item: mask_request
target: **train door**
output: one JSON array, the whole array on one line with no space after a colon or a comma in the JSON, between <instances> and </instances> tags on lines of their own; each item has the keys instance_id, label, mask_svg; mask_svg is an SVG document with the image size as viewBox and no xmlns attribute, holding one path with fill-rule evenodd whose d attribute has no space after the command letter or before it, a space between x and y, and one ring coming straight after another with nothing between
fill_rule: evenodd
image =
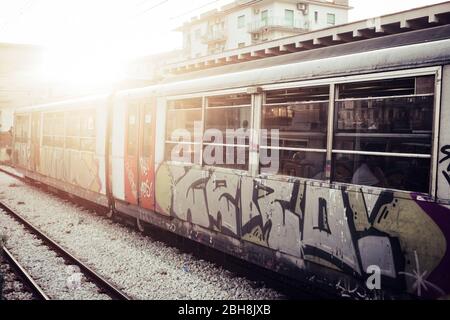
<instances>
[{"instance_id":1,"label":"train door","mask_svg":"<svg viewBox=\"0 0 450 320\"><path fill-rule=\"evenodd\" d=\"M125 201L131 204L138 205L138 156L139 148L138 150L139 142L139 104L132 101L127 107L125 129L126 127L125 142L125 175L124 179L125 183Z\"/></svg>"},{"instance_id":2,"label":"train door","mask_svg":"<svg viewBox=\"0 0 450 320\"><path fill-rule=\"evenodd\" d=\"M154 196L154 168L155 158L154 154L155 136L155 108L154 103L143 103L141 106L141 121L139 157L139 203L140 207L151 210L154 210L155 199Z\"/></svg>"},{"instance_id":3,"label":"train door","mask_svg":"<svg viewBox=\"0 0 450 320\"><path fill-rule=\"evenodd\" d=\"M30 168L33 172L37 172L39 170L40 158L40 120L41 114L37 112L33 112L31 116L31 147L30 145L31 151Z\"/></svg>"}]
</instances>

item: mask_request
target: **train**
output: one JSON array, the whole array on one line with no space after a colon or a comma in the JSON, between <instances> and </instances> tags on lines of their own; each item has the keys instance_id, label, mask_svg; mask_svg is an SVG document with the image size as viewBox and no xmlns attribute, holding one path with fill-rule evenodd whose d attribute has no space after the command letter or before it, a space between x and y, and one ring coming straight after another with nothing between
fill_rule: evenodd
<instances>
[{"instance_id":1,"label":"train","mask_svg":"<svg viewBox=\"0 0 450 320\"><path fill-rule=\"evenodd\" d=\"M14 114L13 164L26 177L108 208L109 216L121 214L135 220L139 230L149 224L276 272L296 282L343 295L357 294L361 297L387 296L436 299L450 295L450 45L450 25L429 28L220 67L171 77L155 85L67 101L18 109Z\"/></svg>"}]
</instances>

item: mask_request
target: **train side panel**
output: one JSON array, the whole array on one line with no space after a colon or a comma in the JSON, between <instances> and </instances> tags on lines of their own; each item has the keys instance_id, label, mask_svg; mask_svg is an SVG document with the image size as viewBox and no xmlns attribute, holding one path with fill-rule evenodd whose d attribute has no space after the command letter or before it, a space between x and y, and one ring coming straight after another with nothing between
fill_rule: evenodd
<instances>
[{"instance_id":1,"label":"train side panel","mask_svg":"<svg viewBox=\"0 0 450 320\"><path fill-rule=\"evenodd\" d=\"M450 293L450 277L447 271L450 264L449 242L450 226L450 207L435 202L435 173L437 166L450 159L433 156L437 148L446 151L444 142L448 133L442 135L440 147L432 137L432 132L439 134L439 113L433 121L433 109L438 110L440 95L440 79L436 77L440 70L438 66L432 70L413 70L401 85L410 89L406 99L401 95L397 98L390 93L378 100L387 102L382 107L390 106L390 111L372 118L384 121L389 114L393 121L387 126L381 122L361 135L356 131L357 147L343 145L340 150L329 143L330 155L345 152L345 148L358 148L361 136L373 137L372 142L378 146L376 157L385 157L390 166L385 187L354 182L359 164L343 178L313 180L321 175L312 172L311 178L298 178L286 175L250 175L249 171L203 166L199 164L182 164L168 160L159 165L156 177L156 199L159 213L172 217L170 230L280 272L288 271L291 276L308 281L317 280L346 295L357 292L363 296L368 293L365 282L375 268L381 272L383 289L399 293L406 293L422 297L435 298ZM348 129L347 136L351 134L355 106L350 98L341 103L336 99L325 102L335 107L342 106L343 113L336 112L334 121L328 121L329 130L337 141L339 128ZM411 134L402 136L397 145L391 147L385 139L377 140L383 131L401 126L400 110L419 110L409 114L411 123L406 126ZM192 103L181 99L178 108L182 126L187 120L192 122ZM400 167L409 162L415 165L412 171L400 172L393 160L400 156ZM390 87L394 74L366 76L378 81L385 80ZM345 79L341 89L357 87L364 82ZM439 196L448 194L448 186L443 185L444 173L439 179ZM310 118L305 112L305 119L310 119L318 127L319 117L314 112ZM311 139L298 151L306 153L315 140ZM369 93L368 112L377 107L372 102L373 93ZM197 121L208 119L195 109ZM312 165L307 161L294 163L298 167ZM414 136L418 131L426 134L426 140ZM205 102L202 111L207 114L210 103ZM213 118L219 124L225 117L225 111L221 117ZM444 96L442 109L449 109ZM360 155L367 155L375 150L362 151ZM448 119L448 111L444 111L442 119ZM413 104L420 100L420 109ZM365 97L359 94L358 103ZM191 101L201 96L192 95ZM169 124L177 119L166 119ZM236 117L245 114L235 112ZM426 280L420 277L426 272ZM226 99L235 99L230 94ZM334 164L341 164L332 158ZM359 150L351 149L350 154ZM404 126L399 131L405 133ZM307 171L299 170L302 175ZM271 105L273 111L277 105ZM412 192L399 190L417 190Z\"/></svg>"},{"instance_id":2,"label":"train side panel","mask_svg":"<svg viewBox=\"0 0 450 320\"><path fill-rule=\"evenodd\" d=\"M35 110L28 114L28 129L32 134L33 139L29 138L25 144L23 141L23 128L16 134L18 142L16 146L16 166L23 171L26 176L59 189L100 204L107 204L105 176L105 155L106 99L94 99L81 102L71 102ZM16 119L16 126L20 128L22 114L17 114Z\"/></svg>"},{"instance_id":3,"label":"train side panel","mask_svg":"<svg viewBox=\"0 0 450 320\"><path fill-rule=\"evenodd\" d=\"M450 222L450 209L429 202L420 195L399 193L388 191L377 194L363 192L357 188L341 189L326 188L299 180L287 181L249 178L217 170L200 171L194 168L163 164L157 173L157 188L164 188L165 192L158 192L157 202L164 213L221 234L273 250L274 256L291 257L299 271L310 271L311 263L342 272L342 276L346 275L363 282L368 276L368 268L373 265L380 266L384 285L399 291L407 291L416 295L415 279L411 275L420 268L430 274L428 281L433 285L423 294L436 297L449 292L450 279L442 267L450 262L447 250L448 245L446 224ZM268 259L265 266L272 269L277 262ZM434 289L437 282L442 286L438 289ZM210 238L199 234L197 238Z\"/></svg>"},{"instance_id":4,"label":"train side panel","mask_svg":"<svg viewBox=\"0 0 450 320\"><path fill-rule=\"evenodd\" d=\"M450 64L443 67L442 82L441 113L441 126L439 138L439 153L438 160L439 158L438 173L438 190L437 197L442 203L450 205L450 125L450 90L448 90L450 83Z\"/></svg>"},{"instance_id":5,"label":"train side panel","mask_svg":"<svg viewBox=\"0 0 450 320\"><path fill-rule=\"evenodd\" d=\"M25 113L16 113L14 119L14 135L13 142L14 140L13 153L13 162L15 166L24 170L27 170L30 162L31 154L31 115L30 111Z\"/></svg>"},{"instance_id":6,"label":"train side panel","mask_svg":"<svg viewBox=\"0 0 450 320\"><path fill-rule=\"evenodd\" d=\"M118 200L125 201L125 186L124 182L125 172L124 168L125 166L124 162L125 158L124 156L125 152L125 125L126 113L125 102L121 96L119 96L114 100L113 115L113 123L111 132L112 136L111 156L112 166L112 187L113 197Z\"/></svg>"}]
</instances>

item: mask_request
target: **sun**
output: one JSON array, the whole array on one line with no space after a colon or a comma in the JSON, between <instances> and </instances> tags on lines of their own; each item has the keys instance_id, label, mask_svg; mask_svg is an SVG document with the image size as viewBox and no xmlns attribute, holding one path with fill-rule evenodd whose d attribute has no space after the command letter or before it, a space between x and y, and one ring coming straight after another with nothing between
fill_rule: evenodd
<instances>
[{"instance_id":1,"label":"sun","mask_svg":"<svg viewBox=\"0 0 450 320\"><path fill-rule=\"evenodd\" d=\"M82 45L75 47L69 47L59 48L51 47L46 49L44 55L42 71L42 76L45 81L56 84L84 87L97 86L111 86L125 78L126 60L119 54L115 50L86 45Z\"/></svg>"}]
</instances>

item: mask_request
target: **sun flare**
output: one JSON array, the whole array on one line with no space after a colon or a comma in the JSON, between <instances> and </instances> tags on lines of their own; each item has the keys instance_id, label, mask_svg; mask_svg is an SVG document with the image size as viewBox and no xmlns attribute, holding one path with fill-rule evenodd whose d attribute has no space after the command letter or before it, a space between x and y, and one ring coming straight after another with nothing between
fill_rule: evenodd
<instances>
[{"instance_id":1,"label":"sun flare","mask_svg":"<svg viewBox=\"0 0 450 320\"><path fill-rule=\"evenodd\" d=\"M47 81L57 83L64 83L72 85L111 85L123 79L125 64L122 58L112 52L105 50L97 50L84 47L83 49L69 48L62 49L60 48L53 48L47 49L44 56L43 71L43 78Z\"/></svg>"}]
</instances>

